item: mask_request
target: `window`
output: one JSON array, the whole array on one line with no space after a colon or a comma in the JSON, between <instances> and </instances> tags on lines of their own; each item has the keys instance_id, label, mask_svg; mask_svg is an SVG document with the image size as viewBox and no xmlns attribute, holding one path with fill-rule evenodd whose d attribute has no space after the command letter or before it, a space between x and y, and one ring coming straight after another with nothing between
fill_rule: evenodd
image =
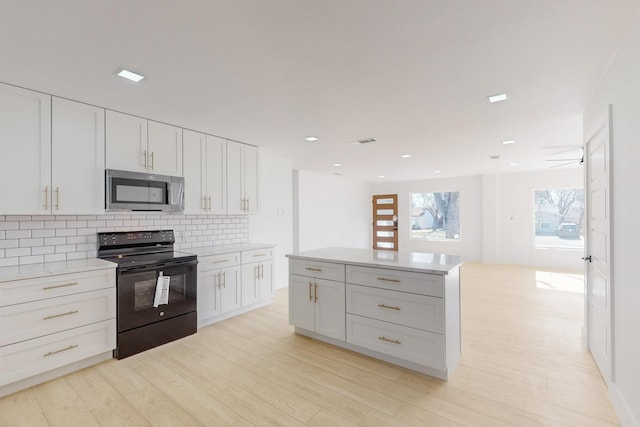
<instances>
[{"instance_id":1,"label":"window","mask_svg":"<svg viewBox=\"0 0 640 427\"><path fill-rule=\"evenodd\" d=\"M460 225L459 192L435 192L433 193L415 193L411 194L411 230L410 239L435 240L441 241L450 240L460 240Z\"/></svg>"},{"instance_id":2,"label":"window","mask_svg":"<svg viewBox=\"0 0 640 427\"><path fill-rule=\"evenodd\" d=\"M583 250L584 246L583 232L584 214L584 189L549 189L536 191L534 196L535 204L535 247L542 249L568 249Z\"/></svg>"}]
</instances>

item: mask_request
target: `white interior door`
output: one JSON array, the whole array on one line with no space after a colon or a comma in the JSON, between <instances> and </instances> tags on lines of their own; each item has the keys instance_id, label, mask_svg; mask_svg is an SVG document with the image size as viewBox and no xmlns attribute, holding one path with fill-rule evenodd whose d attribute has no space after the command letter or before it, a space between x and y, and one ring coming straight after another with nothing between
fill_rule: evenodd
<instances>
[{"instance_id":1,"label":"white interior door","mask_svg":"<svg viewBox=\"0 0 640 427\"><path fill-rule=\"evenodd\" d=\"M610 182L610 149L611 137L610 130L611 106L608 111L599 123L595 131L586 135L587 139L585 146L586 174L587 212L586 266L587 286L586 306L588 347L606 382L612 381L612 344L611 275L611 205Z\"/></svg>"}]
</instances>

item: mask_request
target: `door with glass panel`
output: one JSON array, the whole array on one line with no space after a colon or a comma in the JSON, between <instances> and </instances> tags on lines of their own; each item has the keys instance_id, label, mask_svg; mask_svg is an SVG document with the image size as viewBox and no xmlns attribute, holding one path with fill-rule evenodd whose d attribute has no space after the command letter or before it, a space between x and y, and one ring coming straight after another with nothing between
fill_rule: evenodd
<instances>
[{"instance_id":1,"label":"door with glass panel","mask_svg":"<svg viewBox=\"0 0 640 427\"><path fill-rule=\"evenodd\" d=\"M373 213L372 218L373 234L373 249L398 251L398 230L397 226L398 222L397 209L397 194L390 195L374 195L372 199Z\"/></svg>"}]
</instances>

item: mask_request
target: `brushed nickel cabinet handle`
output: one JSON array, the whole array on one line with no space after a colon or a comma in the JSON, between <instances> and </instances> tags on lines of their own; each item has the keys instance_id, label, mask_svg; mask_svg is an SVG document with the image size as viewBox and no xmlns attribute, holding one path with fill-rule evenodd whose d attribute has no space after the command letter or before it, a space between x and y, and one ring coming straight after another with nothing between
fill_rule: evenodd
<instances>
[{"instance_id":1,"label":"brushed nickel cabinet handle","mask_svg":"<svg viewBox=\"0 0 640 427\"><path fill-rule=\"evenodd\" d=\"M378 277L377 280L382 281L397 283L400 283L400 280L396 279L391 279L382 277Z\"/></svg>"},{"instance_id":2,"label":"brushed nickel cabinet handle","mask_svg":"<svg viewBox=\"0 0 640 427\"><path fill-rule=\"evenodd\" d=\"M401 309L400 307L394 306L390 306L383 304L378 304L378 307L387 309L396 310L400 311Z\"/></svg>"},{"instance_id":3,"label":"brushed nickel cabinet handle","mask_svg":"<svg viewBox=\"0 0 640 427\"><path fill-rule=\"evenodd\" d=\"M60 195L60 191L59 187L56 187L56 191L55 189L56 195L56 204L55 206L56 210L59 210L59 203Z\"/></svg>"},{"instance_id":4,"label":"brushed nickel cabinet handle","mask_svg":"<svg viewBox=\"0 0 640 427\"><path fill-rule=\"evenodd\" d=\"M317 290L317 283L314 282L314 302L317 302L318 301Z\"/></svg>"},{"instance_id":5,"label":"brushed nickel cabinet handle","mask_svg":"<svg viewBox=\"0 0 640 427\"><path fill-rule=\"evenodd\" d=\"M48 286L42 288L43 290L47 290L59 288L64 287L74 286L79 284L79 282L72 282L60 285Z\"/></svg>"},{"instance_id":6,"label":"brushed nickel cabinet handle","mask_svg":"<svg viewBox=\"0 0 640 427\"><path fill-rule=\"evenodd\" d=\"M268 255L266 253L262 253L260 254L254 254L253 257L257 257L266 256Z\"/></svg>"},{"instance_id":7,"label":"brushed nickel cabinet handle","mask_svg":"<svg viewBox=\"0 0 640 427\"><path fill-rule=\"evenodd\" d=\"M147 169L147 150L144 150L143 155L143 165L144 169Z\"/></svg>"},{"instance_id":8,"label":"brushed nickel cabinet handle","mask_svg":"<svg viewBox=\"0 0 640 427\"><path fill-rule=\"evenodd\" d=\"M309 283L309 300L311 303L312 299L312 288L313 284L310 280Z\"/></svg>"},{"instance_id":9,"label":"brushed nickel cabinet handle","mask_svg":"<svg viewBox=\"0 0 640 427\"><path fill-rule=\"evenodd\" d=\"M381 336L377 338L379 339L379 340L387 342L394 344L400 345L402 343L398 340L394 340L387 338L383 336Z\"/></svg>"},{"instance_id":10,"label":"brushed nickel cabinet handle","mask_svg":"<svg viewBox=\"0 0 640 427\"><path fill-rule=\"evenodd\" d=\"M228 259L224 259L222 260L218 260L211 262L215 264L218 263L222 263L230 261Z\"/></svg>"},{"instance_id":11,"label":"brushed nickel cabinet handle","mask_svg":"<svg viewBox=\"0 0 640 427\"><path fill-rule=\"evenodd\" d=\"M151 170L154 170L154 153L155 152L151 151Z\"/></svg>"},{"instance_id":12,"label":"brushed nickel cabinet handle","mask_svg":"<svg viewBox=\"0 0 640 427\"><path fill-rule=\"evenodd\" d=\"M223 287L226 288L226 272L221 273L223 274Z\"/></svg>"},{"instance_id":13,"label":"brushed nickel cabinet handle","mask_svg":"<svg viewBox=\"0 0 640 427\"><path fill-rule=\"evenodd\" d=\"M323 269L309 267L305 267L305 270L312 271L321 272L322 270Z\"/></svg>"},{"instance_id":14,"label":"brushed nickel cabinet handle","mask_svg":"<svg viewBox=\"0 0 640 427\"><path fill-rule=\"evenodd\" d=\"M78 347L78 345L71 345L67 347L59 350L49 352L43 355L43 357L47 357L55 354L70 350Z\"/></svg>"},{"instance_id":15,"label":"brushed nickel cabinet handle","mask_svg":"<svg viewBox=\"0 0 640 427\"><path fill-rule=\"evenodd\" d=\"M46 186L44 190L45 198L45 205L44 203L45 210L48 210L48 186Z\"/></svg>"},{"instance_id":16,"label":"brushed nickel cabinet handle","mask_svg":"<svg viewBox=\"0 0 640 427\"><path fill-rule=\"evenodd\" d=\"M79 312L78 310L73 310L68 312L54 315L50 315L43 318L43 320L48 320L52 319L69 315L75 314Z\"/></svg>"}]
</instances>

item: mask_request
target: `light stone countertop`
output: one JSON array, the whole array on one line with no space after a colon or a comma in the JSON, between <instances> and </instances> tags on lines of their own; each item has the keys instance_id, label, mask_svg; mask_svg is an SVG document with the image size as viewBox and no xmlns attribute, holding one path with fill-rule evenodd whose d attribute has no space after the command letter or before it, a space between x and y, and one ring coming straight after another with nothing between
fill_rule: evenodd
<instances>
[{"instance_id":1,"label":"light stone countertop","mask_svg":"<svg viewBox=\"0 0 640 427\"><path fill-rule=\"evenodd\" d=\"M97 258L89 258L76 260L22 265L18 266L0 267L0 282L19 280L56 275L112 268L116 268L117 264Z\"/></svg>"},{"instance_id":2,"label":"light stone countertop","mask_svg":"<svg viewBox=\"0 0 640 427\"><path fill-rule=\"evenodd\" d=\"M445 274L462 264L462 258L458 256L442 254L436 254L419 252L393 251L337 247L329 247L320 249L298 252L286 255L287 257L301 259L343 263L353 265L381 267L400 270L441 274Z\"/></svg>"},{"instance_id":3,"label":"light stone countertop","mask_svg":"<svg viewBox=\"0 0 640 427\"><path fill-rule=\"evenodd\" d=\"M182 252L194 254L200 257L222 254L226 253L237 252L270 248L276 247L274 244L264 243L248 243L244 244L223 246L215 246L195 248L181 249L179 250Z\"/></svg>"}]
</instances>

